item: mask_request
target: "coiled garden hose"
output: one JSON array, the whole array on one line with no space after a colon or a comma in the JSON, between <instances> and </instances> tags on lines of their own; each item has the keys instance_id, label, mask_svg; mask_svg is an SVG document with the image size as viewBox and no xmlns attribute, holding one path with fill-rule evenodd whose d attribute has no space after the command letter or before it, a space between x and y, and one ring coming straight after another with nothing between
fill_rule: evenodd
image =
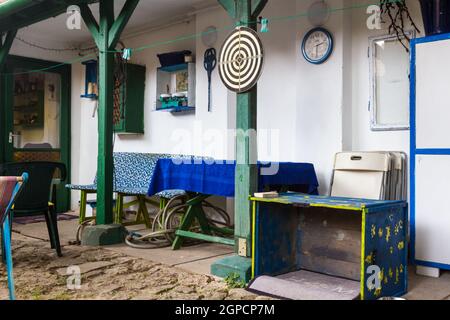
<instances>
[{"instance_id":1,"label":"coiled garden hose","mask_svg":"<svg viewBox=\"0 0 450 320\"><path fill-rule=\"evenodd\" d=\"M135 232L130 232L124 241L130 247L141 249L153 249L171 246L175 238L175 232L178 228L181 222L181 220L188 206L185 202L186 198L183 194L170 199L165 207L159 210L153 219L152 228L151 227L152 232L144 235L141 235ZM220 217L223 221L216 220L207 217L208 223L218 226L224 226L231 227L231 222L228 213L223 209L216 206L205 200L204 199L202 206L209 209ZM198 231L199 227L197 226L193 226L190 231Z\"/></svg>"}]
</instances>

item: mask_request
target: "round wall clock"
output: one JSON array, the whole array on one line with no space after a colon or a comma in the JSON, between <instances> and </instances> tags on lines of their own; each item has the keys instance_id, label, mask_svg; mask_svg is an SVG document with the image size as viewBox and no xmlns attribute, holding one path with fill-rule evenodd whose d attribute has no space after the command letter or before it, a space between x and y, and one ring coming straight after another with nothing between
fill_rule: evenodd
<instances>
[{"instance_id":1,"label":"round wall clock","mask_svg":"<svg viewBox=\"0 0 450 320\"><path fill-rule=\"evenodd\" d=\"M325 62L330 56L332 54L334 41L331 33L327 30L321 27L317 27L309 31L305 36L302 42L301 50L304 57L308 62L315 64L320 64Z\"/></svg>"}]
</instances>

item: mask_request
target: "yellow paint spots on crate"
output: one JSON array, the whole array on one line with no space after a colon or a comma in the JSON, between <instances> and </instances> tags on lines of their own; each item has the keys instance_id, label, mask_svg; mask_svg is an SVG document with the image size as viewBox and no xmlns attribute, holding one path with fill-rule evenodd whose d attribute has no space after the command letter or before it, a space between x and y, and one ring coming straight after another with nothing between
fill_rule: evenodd
<instances>
[{"instance_id":1,"label":"yellow paint spots on crate","mask_svg":"<svg viewBox=\"0 0 450 320\"><path fill-rule=\"evenodd\" d=\"M404 248L404 241L401 241L397 244L399 245L397 246L399 250L405 249Z\"/></svg>"},{"instance_id":2,"label":"yellow paint spots on crate","mask_svg":"<svg viewBox=\"0 0 450 320\"><path fill-rule=\"evenodd\" d=\"M373 252L372 252L366 257L365 262L370 265L372 264L374 259L373 254Z\"/></svg>"},{"instance_id":3,"label":"yellow paint spots on crate","mask_svg":"<svg viewBox=\"0 0 450 320\"><path fill-rule=\"evenodd\" d=\"M375 291L374 295L377 297L378 297L382 294L381 293L382 288L380 287L381 288L377 288Z\"/></svg>"},{"instance_id":4,"label":"yellow paint spots on crate","mask_svg":"<svg viewBox=\"0 0 450 320\"><path fill-rule=\"evenodd\" d=\"M378 235L380 239L381 238L383 237L383 229L380 227L378 231Z\"/></svg>"},{"instance_id":5,"label":"yellow paint spots on crate","mask_svg":"<svg viewBox=\"0 0 450 320\"><path fill-rule=\"evenodd\" d=\"M384 268L383 268L378 275L378 278L381 282L383 280L384 276Z\"/></svg>"},{"instance_id":6,"label":"yellow paint spots on crate","mask_svg":"<svg viewBox=\"0 0 450 320\"><path fill-rule=\"evenodd\" d=\"M386 242L389 242L391 235L391 230L390 226L387 226L386 229Z\"/></svg>"},{"instance_id":7,"label":"yellow paint spots on crate","mask_svg":"<svg viewBox=\"0 0 450 320\"><path fill-rule=\"evenodd\" d=\"M373 224L372 223L371 230L371 235L372 239L375 237L376 233L376 226Z\"/></svg>"}]
</instances>

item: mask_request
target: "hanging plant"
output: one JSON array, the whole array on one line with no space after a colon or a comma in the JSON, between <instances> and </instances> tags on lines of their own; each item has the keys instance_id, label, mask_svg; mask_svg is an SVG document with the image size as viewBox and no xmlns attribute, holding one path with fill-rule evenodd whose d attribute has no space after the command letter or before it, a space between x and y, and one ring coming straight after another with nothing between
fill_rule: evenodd
<instances>
[{"instance_id":1,"label":"hanging plant","mask_svg":"<svg viewBox=\"0 0 450 320\"><path fill-rule=\"evenodd\" d=\"M406 4L406 0L380 0L380 8L381 10L380 15L383 23L388 23L389 25L388 29L390 34L395 34L400 42L407 52L409 52L409 47L408 45L411 39L407 33L405 29L405 23L409 21L412 27L420 34L420 31L415 23L412 18L408 8ZM383 20L387 18L387 21Z\"/></svg>"}]
</instances>

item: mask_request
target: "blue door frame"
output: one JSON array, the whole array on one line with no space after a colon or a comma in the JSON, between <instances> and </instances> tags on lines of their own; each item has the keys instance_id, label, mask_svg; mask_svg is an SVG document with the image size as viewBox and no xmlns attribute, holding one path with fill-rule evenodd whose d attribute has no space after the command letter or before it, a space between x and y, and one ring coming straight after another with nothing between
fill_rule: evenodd
<instances>
[{"instance_id":1,"label":"blue door frame","mask_svg":"<svg viewBox=\"0 0 450 320\"><path fill-rule=\"evenodd\" d=\"M422 148L418 149L416 146L416 48L417 44L427 43L445 40L450 40L450 33L447 34L443 34L424 37L420 38L412 39L410 46L411 50L410 55L411 66L410 83L410 177L411 181L410 202L410 209L411 257L413 263L417 265L442 269L450 270L450 265L429 261L425 261L416 259L415 246L416 237L415 228L415 175L416 155L450 155L450 148L444 148L440 149L432 148Z\"/></svg>"}]
</instances>

